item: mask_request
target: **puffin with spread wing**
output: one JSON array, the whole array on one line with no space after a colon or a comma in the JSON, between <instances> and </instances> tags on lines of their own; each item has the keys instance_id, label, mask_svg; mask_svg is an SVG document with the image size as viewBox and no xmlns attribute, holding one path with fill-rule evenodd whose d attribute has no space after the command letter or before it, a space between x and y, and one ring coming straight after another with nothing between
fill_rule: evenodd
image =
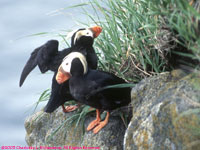
<instances>
[{"instance_id":1,"label":"puffin with spread wing","mask_svg":"<svg viewBox=\"0 0 200 150\"><path fill-rule=\"evenodd\" d=\"M69 91L69 82L67 81L62 84L58 84L55 79L59 65L60 65L64 57L72 52L80 52L86 57L88 64L89 68L96 69L97 67L97 56L92 46L95 38L101 33L102 29L101 27L97 26L94 27L79 29L73 35L71 39L71 47L66 49L61 50L63 51L58 51L58 41L54 40L49 41L43 45L37 48L32 52L30 57L27 62L21 74L19 85L21 87L29 73L37 66L38 66L42 74L50 70L54 72L54 75L52 80L51 93L50 98L47 104L44 109L44 111L50 113L52 112L60 106L62 105L63 111L66 112L72 111L76 109L78 107L71 107L65 108L64 105L65 102L73 99Z\"/></svg>"}]
</instances>

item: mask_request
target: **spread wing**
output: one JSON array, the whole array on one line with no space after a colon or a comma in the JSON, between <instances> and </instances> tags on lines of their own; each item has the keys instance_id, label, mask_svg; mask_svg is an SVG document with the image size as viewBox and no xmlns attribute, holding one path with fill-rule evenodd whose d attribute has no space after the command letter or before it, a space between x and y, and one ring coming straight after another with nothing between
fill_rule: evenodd
<instances>
[{"instance_id":1,"label":"spread wing","mask_svg":"<svg viewBox=\"0 0 200 150\"><path fill-rule=\"evenodd\" d=\"M55 62L59 61L62 62L62 58L57 57L58 53L58 41L54 40L51 40L49 41L43 45L37 48L32 52L30 57L27 62L21 74L19 86L21 87L26 78L31 71L38 65L39 68L42 73L44 73L49 70L56 71L58 63ZM56 59L58 60L55 60Z\"/></svg>"}]
</instances>

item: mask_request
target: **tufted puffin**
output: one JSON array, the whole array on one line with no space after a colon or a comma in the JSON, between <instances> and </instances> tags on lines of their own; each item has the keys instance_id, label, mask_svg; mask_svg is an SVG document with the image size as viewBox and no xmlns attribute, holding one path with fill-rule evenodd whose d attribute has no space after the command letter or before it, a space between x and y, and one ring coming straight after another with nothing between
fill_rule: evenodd
<instances>
[{"instance_id":1,"label":"tufted puffin","mask_svg":"<svg viewBox=\"0 0 200 150\"><path fill-rule=\"evenodd\" d=\"M88 131L93 129L93 132L96 133L100 131L108 122L110 111L120 107L125 106L129 104L131 100L130 93L131 89L130 87L120 88L104 88L105 86L109 86L118 84L122 84L126 83L124 80L118 77L113 74L106 72L92 69L87 67L87 60L84 55L78 52L73 52L66 56L61 64L58 69L58 72L56 76L56 79L59 84L61 84L67 80L69 80L69 84L70 92L74 99L79 102L90 106L96 108L96 120L92 121L87 128ZM100 111L103 110L107 111L106 117L104 121L101 121L100 116Z\"/></svg>"},{"instance_id":2,"label":"tufted puffin","mask_svg":"<svg viewBox=\"0 0 200 150\"><path fill-rule=\"evenodd\" d=\"M98 26L96 26L89 28L85 28L77 30L73 35L71 39L71 47L66 49L61 50L63 51L58 51L58 41L54 40L49 41L43 45L37 48L32 52L30 57L25 66L23 69L20 79L19 85L20 87L22 86L24 81L30 72L37 66L38 66L42 74L50 70L54 72L54 75L52 79L51 93L50 98L47 104L44 109L45 112L51 113L61 105L62 105L63 111L66 112L72 111L77 108L76 106L72 107L65 108L64 105L65 102L73 99L69 91L69 85L68 81L63 83L64 84L58 84L55 79L59 65L60 65L64 57L70 53L75 51L80 52L86 57L88 64L89 68L96 69L97 67L97 56L92 46L94 41L94 38L98 37L102 30L102 28Z\"/></svg>"}]
</instances>

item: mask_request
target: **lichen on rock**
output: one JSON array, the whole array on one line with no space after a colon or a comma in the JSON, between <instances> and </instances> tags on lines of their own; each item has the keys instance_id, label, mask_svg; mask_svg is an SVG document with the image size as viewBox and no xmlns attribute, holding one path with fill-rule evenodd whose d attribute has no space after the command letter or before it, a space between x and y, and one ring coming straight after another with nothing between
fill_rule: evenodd
<instances>
[{"instance_id":1,"label":"lichen on rock","mask_svg":"<svg viewBox=\"0 0 200 150\"><path fill-rule=\"evenodd\" d=\"M200 133L196 134L193 132L200 129L200 111L194 111L196 110L200 110L200 90L197 85L200 85L199 79L200 75L199 73L195 73L187 74L180 70L175 70L170 73L167 73L143 80L137 86L133 88L132 93L133 115L132 119L127 129L124 141L124 149L129 150L141 150L145 149L152 150L156 149L158 150L163 149L167 150L186 149L198 149L200 146Z\"/></svg>"},{"instance_id":2,"label":"lichen on rock","mask_svg":"<svg viewBox=\"0 0 200 150\"><path fill-rule=\"evenodd\" d=\"M74 146L99 147L104 150L170 150L197 150L200 146L200 73L198 72L189 73L179 70L175 70L171 72L162 73L152 77L144 79L133 88L131 94L132 99L130 111L126 111L125 115L131 113L132 117L127 129L125 128L124 122L119 115L121 110L114 111L111 116L108 125L101 130L98 134L93 134L93 132L82 132L87 126L95 117L94 113L87 115L83 124L79 123L77 126L76 124L68 125L68 119L77 112L63 113L61 108L50 114L40 111L27 118L25 125L27 133L26 140L29 146ZM64 125L60 127L61 123Z\"/></svg>"},{"instance_id":3,"label":"lichen on rock","mask_svg":"<svg viewBox=\"0 0 200 150\"><path fill-rule=\"evenodd\" d=\"M42 111L38 112L31 116L26 119L25 123L25 127L27 132L26 137L26 141L29 146L58 146L65 147L63 146L84 147L100 147L100 149L109 150L115 150L122 149L123 145L123 138L125 133L126 127L123 121L120 116L121 111L118 110L111 113L111 118L110 116L109 123L97 134L95 134L91 131L87 132L87 131L83 132L91 121L95 119L95 113L89 114L91 115L86 116L84 124L75 122L74 124L68 124L68 120L71 116L76 114L76 112L67 113L63 113L61 108L50 114ZM128 109L128 114L131 115L131 110ZM123 111L127 112L127 107ZM129 117L128 116L130 122L130 116Z\"/></svg>"}]
</instances>

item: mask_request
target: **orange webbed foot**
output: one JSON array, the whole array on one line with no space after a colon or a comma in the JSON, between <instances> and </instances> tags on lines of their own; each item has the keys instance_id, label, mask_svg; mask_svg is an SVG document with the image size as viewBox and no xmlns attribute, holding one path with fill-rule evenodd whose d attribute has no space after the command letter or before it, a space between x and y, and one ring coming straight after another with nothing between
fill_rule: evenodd
<instances>
[{"instance_id":1,"label":"orange webbed foot","mask_svg":"<svg viewBox=\"0 0 200 150\"><path fill-rule=\"evenodd\" d=\"M76 105L70 106L66 106L66 107L63 105L62 104L63 112L64 112L66 113L71 112L79 108L80 107Z\"/></svg>"},{"instance_id":2,"label":"orange webbed foot","mask_svg":"<svg viewBox=\"0 0 200 150\"><path fill-rule=\"evenodd\" d=\"M67 112L71 112L79 108L77 107L79 106L75 105L73 106L66 106L65 108Z\"/></svg>"},{"instance_id":3,"label":"orange webbed foot","mask_svg":"<svg viewBox=\"0 0 200 150\"><path fill-rule=\"evenodd\" d=\"M92 129L96 126L99 125L100 121L100 119L96 119L94 120L88 125L87 130L88 131Z\"/></svg>"},{"instance_id":4,"label":"orange webbed foot","mask_svg":"<svg viewBox=\"0 0 200 150\"><path fill-rule=\"evenodd\" d=\"M87 130L88 131L92 129L99 124L101 120L100 117L100 112L97 108L96 110L96 119L94 120L88 125Z\"/></svg>"},{"instance_id":5,"label":"orange webbed foot","mask_svg":"<svg viewBox=\"0 0 200 150\"><path fill-rule=\"evenodd\" d=\"M93 130L93 132L94 134L98 133L101 129L107 125L109 118L109 112L107 112L107 115L104 121L100 122Z\"/></svg>"}]
</instances>

